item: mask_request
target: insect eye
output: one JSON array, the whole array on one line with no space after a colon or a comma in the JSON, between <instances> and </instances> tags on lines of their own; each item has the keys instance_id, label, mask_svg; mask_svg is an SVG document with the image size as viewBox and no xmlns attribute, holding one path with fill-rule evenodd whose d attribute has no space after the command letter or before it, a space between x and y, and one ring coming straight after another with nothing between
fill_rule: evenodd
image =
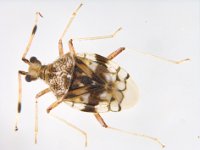
<instances>
[{"instance_id":1,"label":"insect eye","mask_svg":"<svg viewBox=\"0 0 200 150\"><path fill-rule=\"evenodd\" d=\"M27 75L26 74L25 79L27 82L31 82L31 76L29 75Z\"/></svg>"},{"instance_id":2,"label":"insect eye","mask_svg":"<svg viewBox=\"0 0 200 150\"><path fill-rule=\"evenodd\" d=\"M33 56L33 57L30 58L30 62L32 63L36 63L40 65L41 65L41 63L37 58Z\"/></svg>"},{"instance_id":3,"label":"insect eye","mask_svg":"<svg viewBox=\"0 0 200 150\"><path fill-rule=\"evenodd\" d=\"M34 63L38 61L36 57L31 57L30 60L31 63Z\"/></svg>"}]
</instances>

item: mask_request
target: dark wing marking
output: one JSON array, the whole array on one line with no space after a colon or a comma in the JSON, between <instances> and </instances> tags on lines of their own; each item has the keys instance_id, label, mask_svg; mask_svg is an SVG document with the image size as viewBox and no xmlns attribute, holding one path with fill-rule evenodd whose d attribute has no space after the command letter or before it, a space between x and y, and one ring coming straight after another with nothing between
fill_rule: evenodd
<instances>
[{"instance_id":1,"label":"dark wing marking","mask_svg":"<svg viewBox=\"0 0 200 150\"><path fill-rule=\"evenodd\" d=\"M81 72L84 72L87 76L96 81L100 83L103 83L103 80L100 79L97 74L94 74L96 73L92 71L94 70L90 70L92 69L88 67L84 62L84 61L77 57L75 58L76 62L76 66L80 69L83 71Z\"/></svg>"},{"instance_id":2,"label":"dark wing marking","mask_svg":"<svg viewBox=\"0 0 200 150\"><path fill-rule=\"evenodd\" d=\"M130 78L128 73L115 63L102 56L95 54L89 54L83 53L85 54L78 54L76 57L76 63L73 76L72 83L67 96L65 100L66 103L82 111L91 112L98 112L96 113L111 111L120 111L121 109L128 108L134 105L138 98L138 92L137 87L134 83Z\"/></svg>"}]
</instances>

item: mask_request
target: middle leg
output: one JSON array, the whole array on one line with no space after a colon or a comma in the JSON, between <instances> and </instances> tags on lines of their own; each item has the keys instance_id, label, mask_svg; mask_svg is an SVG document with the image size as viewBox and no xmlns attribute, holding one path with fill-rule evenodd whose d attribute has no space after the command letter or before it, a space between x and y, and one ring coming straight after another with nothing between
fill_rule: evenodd
<instances>
[{"instance_id":1,"label":"middle leg","mask_svg":"<svg viewBox=\"0 0 200 150\"><path fill-rule=\"evenodd\" d=\"M64 119L59 117L56 115L51 114L49 115L56 119L64 123L77 131L83 135L84 137L85 142L84 143L85 147L87 147L87 133L76 126Z\"/></svg>"},{"instance_id":2,"label":"middle leg","mask_svg":"<svg viewBox=\"0 0 200 150\"><path fill-rule=\"evenodd\" d=\"M106 57L110 60L111 60L121 53L124 49L125 51L125 47L121 47L119 48L115 51L111 53L111 54Z\"/></svg>"}]
</instances>

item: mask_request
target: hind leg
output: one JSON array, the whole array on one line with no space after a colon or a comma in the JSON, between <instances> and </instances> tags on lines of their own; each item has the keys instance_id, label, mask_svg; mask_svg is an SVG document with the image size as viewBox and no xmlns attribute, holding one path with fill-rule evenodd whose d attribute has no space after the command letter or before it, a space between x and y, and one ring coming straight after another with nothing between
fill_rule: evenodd
<instances>
[{"instance_id":1,"label":"hind leg","mask_svg":"<svg viewBox=\"0 0 200 150\"><path fill-rule=\"evenodd\" d=\"M160 142L159 139L156 138L151 136L139 133L131 132L116 128L111 127L107 125L99 113L95 113L94 115L95 117L102 126L108 129L110 129L120 132L133 135L136 136L145 138L153 141L157 143L163 148L166 146Z\"/></svg>"}]
</instances>

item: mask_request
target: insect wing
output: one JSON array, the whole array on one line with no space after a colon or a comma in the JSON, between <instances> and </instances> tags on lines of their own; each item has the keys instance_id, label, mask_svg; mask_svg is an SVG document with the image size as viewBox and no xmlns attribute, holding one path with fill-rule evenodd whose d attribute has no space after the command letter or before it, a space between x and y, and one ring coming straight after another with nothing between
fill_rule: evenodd
<instances>
[{"instance_id":1,"label":"insect wing","mask_svg":"<svg viewBox=\"0 0 200 150\"><path fill-rule=\"evenodd\" d=\"M73 87L69 90L69 94L65 102L73 107L78 109L82 111L91 112L96 112L98 113L110 111L119 111L123 109L129 108L135 105L138 99L138 89L136 85L132 80L127 72L122 68L118 65L112 61L100 55L96 54L89 54L85 53L83 54L77 54L77 64L74 71L74 80L72 86Z\"/></svg>"}]
</instances>

